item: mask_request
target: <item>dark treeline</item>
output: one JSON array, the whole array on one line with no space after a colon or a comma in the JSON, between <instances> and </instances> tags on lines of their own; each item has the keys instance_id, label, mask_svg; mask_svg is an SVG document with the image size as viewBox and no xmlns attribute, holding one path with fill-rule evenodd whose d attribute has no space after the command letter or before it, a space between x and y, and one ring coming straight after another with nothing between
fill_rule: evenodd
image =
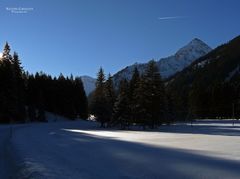
<instances>
[{"instance_id":1,"label":"dark treeline","mask_svg":"<svg viewBox=\"0 0 240 179\"><path fill-rule=\"evenodd\" d=\"M28 109L30 120L37 120L44 121L44 114L43 116L44 111L47 111L64 116L71 119L79 118L83 119L87 119L88 115L88 110L87 105L88 107L87 98L83 86L82 82L80 78L66 77L66 78L61 74L57 79L56 77L52 78L52 77L43 73L37 73L34 75L26 75L26 104L28 107Z\"/></svg>"},{"instance_id":2,"label":"dark treeline","mask_svg":"<svg viewBox=\"0 0 240 179\"><path fill-rule=\"evenodd\" d=\"M169 81L162 81L159 71L154 61L150 61L146 70L141 76L137 68L135 68L130 81L123 79L120 83L118 87L114 87L111 75L106 79L102 68L100 68L97 77L96 90L91 95L89 99L90 107L90 112L95 115L96 119L100 122L102 127L120 125L123 129L133 125L141 125L139 126L154 128L159 126L164 123L169 124L176 121L183 121L197 119L201 119L240 118L240 79L238 74L234 75L229 81L207 84L206 81L198 80L187 86L183 85L172 89L168 87Z\"/></svg>"},{"instance_id":3,"label":"dark treeline","mask_svg":"<svg viewBox=\"0 0 240 179\"><path fill-rule=\"evenodd\" d=\"M203 88L203 86L197 86L199 87L194 86L190 93L189 98L189 102L191 115L194 115L191 117L198 118L239 118L240 116L240 110L239 106L240 102L239 98L240 90L239 84L237 87L229 82L224 82L226 83L217 83L212 85L207 88Z\"/></svg>"},{"instance_id":4,"label":"dark treeline","mask_svg":"<svg viewBox=\"0 0 240 179\"><path fill-rule=\"evenodd\" d=\"M43 73L36 73L35 75L29 74L23 70L17 53L15 52L11 56L10 47L7 42L3 51L3 55L0 61L0 123L18 122L35 121L46 121L46 111L61 115L71 119L81 118L85 120L88 116L88 103L81 78L65 77L62 74L58 77L52 77Z\"/></svg>"},{"instance_id":5,"label":"dark treeline","mask_svg":"<svg viewBox=\"0 0 240 179\"><path fill-rule=\"evenodd\" d=\"M111 75L106 79L102 68L100 68L97 78L96 89L91 95L90 102L90 107L91 113L95 115L97 120L101 123L102 126L112 126L119 125L123 128L129 127L131 125L140 125L145 128L147 126L151 128L155 128L165 122L169 122L170 117L166 118L169 116L168 108L169 109L165 91L165 88L155 61L151 60L148 64L148 67L143 75L140 75L136 67L130 81L123 79L120 83L119 87L114 87Z\"/></svg>"},{"instance_id":6,"label":"dark treeline","mask_svg":"<svg viewBox=\"0 0 240 179\"><path fill-rule=\"evenodd\" d=\"M124 128L130 125L135 124L153 128L164 123L170 123L174 121L183 121L197 119L218 119L225 118L240 119L240 53L239 49L240 43L240 37L237 37L228 43L217 48L194 62L189 66L169 79L162 82L161 77L154 61L150 61L147 68L141 76L136 68L130 81L122 80L118 87L113 87L112 77L110 75L106 81L102 68L98 74L97 87L90 100L90 108L92 112L103 125L120 125Z\"/></svg>"},{"instance_id":7,"label":"dark treeline","mask_svg":"<svg viewBox=\"0 0 240 179\"><path fill-rule=\"evenodd\" d=\"M203 84L198 83L194 83L191 87L187 89L183 86L182 87L185 91L181 90L177 91L176 89L170 92L172 99L173 103L172 108L174 119L180 121L198 119L240 119L240 83L239 79L237 85L232 84L231 82L217 83L207 86Z\"/></svg>"},{"instance_id":8,"label":"dark treeline","mask_svg":"<svg viewBox=\"0 0 240 179\"><path fill-rule=\"evenodd\" d=\"M182 71L169 78L162 82L161 77L154 61L150 61L147 68L141 76L136 68L130 81L122 80L118 88L112 86L113 83L111 77L106 80L102 69L99 71L96 91L92 95L90 108L92 112L102 124L116 125L120 124L123 128L130 125L134 124L146 126L153 128L163 123L169 123L175 121L183 121L197 119L218 119L225 118L240 119L240 53L239 49L240 45L240 35L227 43L218 47L206 55L198 59ZM117 80L116 84L119 84Z\"/></svg>"},{"instance_id":9,"label":"dark treeline","mask_svg":"<svg viewBox=\"0 0 240 179\"><path fill-rule=\"evenodd\" d=\"M37 73L34 75L24 72L17 53L15 52L11 55L9 45L6 43L0 63L0 123L35 121L46 121L46 111L61 115L71 119L81 118L86 120L89 114L93 114L100 123L102 127L107 126L120 126L127 129L130 125L141 125L139 126L154 128L164 123L168 124L174 121L179 121L203 118L240 118L240 65L239 61L240 55L239 47L240 43L240 37L238 37L228 43L217 48L205 56L195 61L188 67L171 78L163 81L158 68L154 60L150 61L143 75L139 73L138 68L134 69L133 74L129 81L124 79L119 82L113 80L111 75L105 76L104 71L101 67L97 75L96 89L87 99L81 79L73 76L65 77L62 75L55 77L41 73Z\"/></svg>"}]
</instances>

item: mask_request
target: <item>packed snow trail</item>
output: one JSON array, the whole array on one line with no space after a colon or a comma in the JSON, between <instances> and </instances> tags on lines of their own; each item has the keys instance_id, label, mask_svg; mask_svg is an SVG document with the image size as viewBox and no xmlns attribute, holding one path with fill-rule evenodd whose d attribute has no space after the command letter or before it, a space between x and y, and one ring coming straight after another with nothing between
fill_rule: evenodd
<instances>
[{"instance_id":1,"label":"packed snow trail","mask_svg":"<svg viewBox=\"0 0 240 179\"><path fill-rule=\"evenodd\" d=\"M240 165L239 161L240 151L240 136L239 126L231 127L232 126L219 125L215 127L210 125L197 125L192 128L186 125L178 126L162 127L159 132L149 131L145 132L139 131L100 130L95 123L83 122L61 122L63 123L39 124L26 125L14 131L12 142L18 156L17 162L20 169L16 178L65 179L89 179L132 178L136 179L145 178L221 178L240 178ZM217 130L221 131L218 134Z\"/></svg>"}]
</instances>

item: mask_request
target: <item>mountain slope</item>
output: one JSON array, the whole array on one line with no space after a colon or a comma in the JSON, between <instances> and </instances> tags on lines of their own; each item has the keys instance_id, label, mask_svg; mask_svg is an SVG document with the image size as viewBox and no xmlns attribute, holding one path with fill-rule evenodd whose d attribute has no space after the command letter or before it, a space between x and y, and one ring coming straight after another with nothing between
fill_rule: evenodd
<instances>
[{"instance_id":1,"label":"mountain slope","mask_svg":"<svg viewBox=\"0 0 240 179\"><path fill-rule=\"evenodd\" d=\"M218 82L232 81L239 75L240 59L240 35L232 40L228 43L220 46L212 51L208 54L200 58L194 62L188 67L174 76L169 80L169 86L176 88L177 86L181 86L186 85L190 86L194 83L198 83L202 82L206 86Z\"/></svg>"},{"instance_id":2,"label":"mountain slope","mask_svg":"<svg viewBox=\"0 0 240 179\"><path fill-rule=\"evenodd\" d=\"M235 116L240 115L240 45L240 35L232 40L228 43L220 46L212 51L208 54L200 58L194 62L188 67L182 71L178 73L167 81L167 89L168 93L172 95L175 100L176 109L182 113L193 113L199 117L207 118L208 117L215 118L219 117L232 118L235 114Z\"/></svg>"},{"instance_id":3,"label":"mountain slope","mask_svg":"<svg viewBox=\"0 0 240 179\"><path fill-rule=\"evenodd\" d=\"M93 78L88 76L81 76L81 79L83 83L86 95L89 95L95 88L96 79Z\"/></svg>"},{"instance_id":4,"label":"mountain slope","mask_svg":"<svg viewBox=\"0 0 240 179\"><path fill-rule=\"evenodd\" d=\"M194 61L200 57L207 54L208 53L212 50L210 47L200 40L196 38L195 38L188 44L182 48L178 51L177 51L175 55L159 60L158 64L161 74L163 78L167 78L182 70L189 65Z\"/></svg>"},{"instance_id":5,"label":"mountain slope","mask_svg":"<svg viewBox=\"0 0 240 179\"><path fill-rule=\"evenodd\" d=\"M163 78L167 78L182 70L189 65L194 61L200 57L207 54L208 53L212 50L209 46L200 40L196 38L176 52L175 54L166 58L163 58L158 61L157 62L160 72ZM136 63L116 73L113 77L113 78L115 82L119 82L120 80L125 78L129 80L131 78L134 68L137 67L141 74L146 68L147 64L146 63L140 64Z\"/></svg>"}]
</instances>

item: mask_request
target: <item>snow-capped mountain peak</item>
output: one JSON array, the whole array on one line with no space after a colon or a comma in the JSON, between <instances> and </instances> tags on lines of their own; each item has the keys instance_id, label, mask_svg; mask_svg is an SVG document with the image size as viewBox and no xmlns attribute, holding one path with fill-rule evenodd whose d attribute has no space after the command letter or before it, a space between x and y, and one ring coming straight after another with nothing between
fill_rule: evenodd
<instances>
[{"instance_id":1,"label":"snow-capped mountain peak","mask_svg":"<svg viewBox=\"0 0 240 179\"><path fill-rule=\"evenodd\" d=\"M179 56L183 56L181 57L185 56L190 55L193 57L201 55L204 55L212 50L208 45L199 39L197 38L195 38L191 41L185 46L179 49L174 56L178 57Z\"/></svg>"},{"instance_id":2,"label":"snow-capped mountain peak","mask_svg":"<svg viewBox=\"0 0 240 179\"><path fill-rule=\"evenodd\" d=\"M178 50L175 54L175 55L165 58L161 59L158 61L158 65L160 70L160 72L163 78L167 78L182 70L192 63L192 62L208 53L212 50L208 45L199 39L197 38L195 38L186 45Z\"/></svg>"},{"instance_id":3,"label":"snow-capped mountain peak","mask_svg":"<svg viewBox=\"0 0 240 179\"><path fill-rule=\"evenodd\" d=\"M157 64L159 68L161 75L163 78L167 78L182 70L188 66L194 61L210 52L212 49L205 43L199 39L198 38L194 38L193 40L189 42L189 43L178 50L174 55L164 58L161 59L157 61ZM140 64L136 63L116 73L113 77L115 84L118 84L119 81L124 78L129 80L131 78L134 68L137 67L141 74L142 73L143 73L146 68L147 64L146 63Z\"/></svg>"}]
</instances>

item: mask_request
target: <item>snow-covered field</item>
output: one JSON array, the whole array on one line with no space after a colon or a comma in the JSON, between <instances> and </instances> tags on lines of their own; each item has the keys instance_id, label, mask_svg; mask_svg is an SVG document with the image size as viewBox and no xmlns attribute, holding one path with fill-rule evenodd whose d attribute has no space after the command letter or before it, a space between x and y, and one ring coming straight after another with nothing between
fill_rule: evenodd
<instances>
[{"instance_id":1,"label":"snow-covered field","mask_svg":"<svg viewBox=\"0 0 240 179\"><path fill-rule=\"evenodd\" d=\"M46 179L50 178L57 179L98 179L102 178L106 179L111 178L147 178L145 179L157 178L240 178L240 123L236 124L232 127L232 121L203 121L194 123L193 127L187 124L177 124L173 126L163 126L157 131L125 131L101 129L93 122L77 121L79 122L63 122L40 124L32 124L9 126L0 126L0 179L9 178L9 174L14 178L36 178Z\"/></svg>"}]
</instances>

